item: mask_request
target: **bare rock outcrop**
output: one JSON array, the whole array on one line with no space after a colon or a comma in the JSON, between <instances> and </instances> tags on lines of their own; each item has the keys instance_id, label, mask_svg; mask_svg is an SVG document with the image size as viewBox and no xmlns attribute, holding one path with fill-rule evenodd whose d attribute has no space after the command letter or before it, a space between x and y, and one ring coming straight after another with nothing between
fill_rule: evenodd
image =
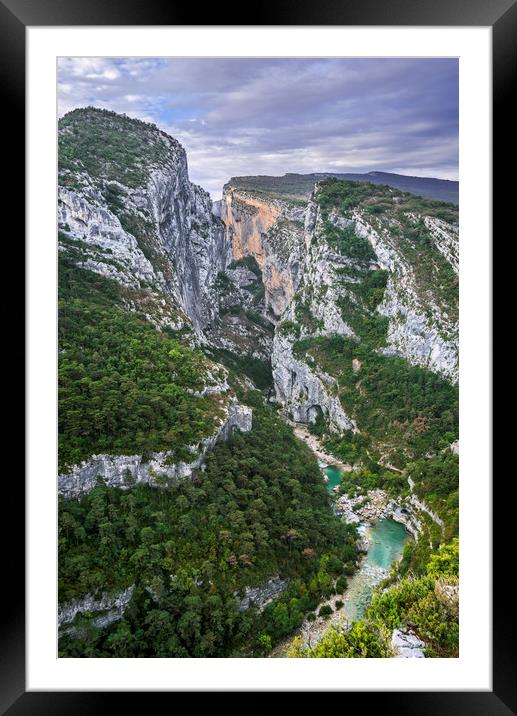
<instances>
[{"instance_id":1,"label":"bare rock outcrop","mask_svg":"<svg viewBox=\"0 0 517 716\"><path fill-rule=\"evenodd\" d=\"M192 460L188 462L171 462L171 450L154 453L147 460L141 455L95 455L77 465L72 466L69 473L59 474L58 479L58 490L67 499L77 499L92 490L100 479L108 486L126 489L140 483L158 486L166 484L167 478L191 476L194 470L201 468L208 452L219 442L226 439L235 428L245 433L252 428L252 409L237 402L233 397L225 407L225 416L214 434L202 439L199 444L191 447Z\"/></svg>"},{"instance_id":2,"label":"bare rock outcrop","mask_svg":"<svg viewBox=\"0 0 517 716\"><path fill-rule=\"evenodd\" d=\"M265 289L266 311L274 318L278 319L290 302L299 284L304 256L303 231L304 208L288 202L235 189L230 185L225 185L221 206L221 217L226 226L227 240L231 244L233 260L238 260L246 256L254 257L262 272Z\"/></svg>"}]
</instances>

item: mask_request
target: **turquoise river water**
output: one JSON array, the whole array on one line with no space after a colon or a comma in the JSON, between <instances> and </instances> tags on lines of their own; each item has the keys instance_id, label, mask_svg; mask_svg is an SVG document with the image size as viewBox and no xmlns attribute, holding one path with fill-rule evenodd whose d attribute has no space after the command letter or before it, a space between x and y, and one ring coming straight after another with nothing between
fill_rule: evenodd
<instances>
[{"instance_id":1,"label":"turquoise river water","mask_svg":"<svg viewBox=\"0 0 517 716\"><path fill-rule=\"evenodd\" d=\"M391 564L401 558L405 544L412 538L403 525L390 519L384 519L367 528L365 534L369 545L367 554L359 569L349 580L349 585L345 594L345 605L343 609L344 615L351 621L361 618L371 599L373 587L388 575ZM341 471L338 467L328 466L324 471L328 478L327 489L332 492L334 487L340 483Z\"/></svg>"},{"instance_id":2,"label":"turquoise river water","mask_svg":"<svg viewBox=\"0 0 517 716\"><path fill-rule=\"evenodd\" d=\"M327 466L324 470L325 475L328 477L328 481L326 483L327 488L331 493L334 487L338 486L340 484L342 473L341 469L335 466Z\"/></svg>"}]
</instances>

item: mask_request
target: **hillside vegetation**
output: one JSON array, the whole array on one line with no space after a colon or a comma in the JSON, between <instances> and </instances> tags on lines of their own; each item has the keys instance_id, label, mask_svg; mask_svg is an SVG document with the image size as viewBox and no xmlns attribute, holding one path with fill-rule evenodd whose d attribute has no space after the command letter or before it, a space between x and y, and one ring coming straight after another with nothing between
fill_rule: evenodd
<instances>
[{"instance_id":1,"label":"hillside vegetation","mask_svg":"<svg viewBox=\"0 0 517 716\"><path fill-rule=\"evenodd\" d=\"M334 626L330 628L316 646L307 649L300 638L294 640L289 653L290 658L374 658L395 656L390 642L393 630L411 624L413 632L426 642L426 657L458 657L459 641L458 574L459 566L458 542L456 538L450 543L442 546L430 559L421 575L404 576L383 591L378 589L363 619L354 622L350 629Z\"/></svg>"},{"instance_id":2,"label":"hillside vegetation","mask_svg":"<svg viewBox=\"0 0 517 716\"><path fill-rule=\"evenodd\" d=\"M227 185L246 192L245 211L229 198L224 220L214 216L210 196L188 180L186 154L180 144L155 126L107 111L89 108L72 111L59 121L59 257L58 396L59 480L73 485L59 496L59 604L62 612L79 604L77 615L60 626L60 657L262 657L272 655L309 623L326 619L344 606L348 582L362 562L361 530L339 517L339 497L356 497L366 506L374 489L414 514L417 538L407 542L402 558L378 587L364 617L350 626L333 626L316 645L294 640L288 655L303 658L392 658L394 629L411 629L425 644L426 657L458 656L459 398L457 380L458 314L458 211L456 205L408 192L395 185L447 192L455 187L375 172L361 180L323 174L234 177ZM326 453L349 466L335 494L326 487L315 453L296 437L288 417L304 424ZM123 609L88 612L84 604L130 592ZM111 456L135 456L137 471L119 469ZM274 198L275 202L254 201L254 196Z\"/></svg>"},{"instance_id":3,"label":"hillside vegetation","mask_svg":"<svg viewBox=\"0 0 517 716\"><path fill-rule=\"evenodd\" d=\"M60 565L59 593L63 601L100 589L114 590L137 584L132 604L122 620L103 630L95 629L87 615L75 620L81 637L61 637L60 656L143 656L184 657L262 655L264 647L269 648L300 625L306 613L316 607L321 596L332 593L336 579L353 565L357 556L355 528L346 525L332 514L316 460L305 446L295 439L290 428L262 403L260 393L243 396L254 408L254 428L249 434L236 434L226 443L218 445L208 459L205 471L197 473L193 480L177 479L165 490L141 486L126 492L100 486L80 501L60 501L59 561ZM260 584L275 574L289 580L289 590L261 614L254 607L239 612L238 595L248 585Z\"/></svg>"},{"instance_id":4,"label":"hillside vegetation","mask_svg":"<svg viewBox=\"0 0 517 716\"><path fill-rule=\"evenodd\" d=\"M371 189L373 185L386 185L405 193L437 201L458 204L458 182L431 178L416 177L383 172L370 172L368 173L320 173L302 174L288 173L282 176L246 176L232 177L228 183L238 189L271 194L280 198L285 197L293 199L308 199L313 191L315 184L329 177L342 180L368 183Z\"/></svg>"}]
</instances>

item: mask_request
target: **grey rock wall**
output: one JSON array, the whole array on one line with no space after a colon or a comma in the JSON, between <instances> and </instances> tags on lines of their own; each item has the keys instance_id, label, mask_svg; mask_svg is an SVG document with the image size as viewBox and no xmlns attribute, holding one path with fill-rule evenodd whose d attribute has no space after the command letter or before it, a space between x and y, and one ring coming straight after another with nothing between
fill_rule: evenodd
<instances>
[{"instance_id":1,"label":"grey rock wall","mask_svg":"<svg viewBox=\"0 0 517 716\"><path fill-rule=\"evenodd\" d=\"M68 624L73 621L78 614L102 612L108 612L113 617L120 618L124 610L129 603L132 597L134 589L133 584L124 591L110 594L104 592L99 596L94 596L90 594L78 599L65 603L59 605L58 610L57 622L59 627ZM102 620L98 626L107 626L106 619L106 614L98 618ZM115 621L115 618L111 618L111 621Z\"/></svg>"},{"instance_id":2,"label":"grey rock wall","mask_svg":"<svg viewBox=\"0 0 517 716\"><path fill-rule=\"evenodd\" d=\"M199 446L194 446L192 461L169 464L171 452L167 451L152 454L150 460L144 460L141 455L95 455L79 464L72 467L69 473L58 475L58 490L67 499L77 499L91 491L95 486L99 477L108 486L126 489L140 483L156 486L163 484L166 478L188 477L203 465L206 455L219 441L227 439L234 428L247 433L252 427L252 409L240 404L233 398L228 406L226 417L213 435L202 440Z\"/></svg>"},{"instance_id":3,"label":"grey rock wall","mask_svg":"<svg viewBox=\"0 0 517 716\"><path fill-rule=\"evenodd\" d=\"M240 611L244 611L253 605L257 607L260 612L272 601L282 594L288 587L290 581L282 579L277 576L270 579L265 584L258 587L247 587L243 598L238 600Z\"/></svg>"},{"instance_id":4,"label":"grey rock wall","mask_svg":"<svg viewBox=\"0 0 517 716\"><path fill-rule=\"evenodd\" d=\"M296 422L309 423L315 420L320 408L331 427L339 430L357 430L355 423L344 411L339 398L336 394L337 383L334 379L299 359L293 353L291 339L277 332L274 339L272 358L272 369L276 396L276 400L281 404L292 419Z\"/></svg>"}]
</instances>

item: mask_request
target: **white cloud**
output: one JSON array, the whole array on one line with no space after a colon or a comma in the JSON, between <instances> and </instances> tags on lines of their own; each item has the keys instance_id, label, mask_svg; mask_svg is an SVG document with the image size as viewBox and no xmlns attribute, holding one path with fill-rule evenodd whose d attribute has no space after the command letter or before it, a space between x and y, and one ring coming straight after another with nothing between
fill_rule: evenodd
<instances>
[{"instance_id":1,"label":"white cloud","mask_svg":"<svg viewBox=\"0 0 517 716\"><path fill-rule=\"evenodd\" d=\"M289 172L382 170L450 178L457 172L458 145L457 60L391 60L373 59L339 60L261 59L65 58L59 62L59 114L76 107L90 105L106 108L155 123L177 138L187 149L191 178L219 196L223 185L231 176L243 174L281 174Z\"/></svg>"}]
</instances>

